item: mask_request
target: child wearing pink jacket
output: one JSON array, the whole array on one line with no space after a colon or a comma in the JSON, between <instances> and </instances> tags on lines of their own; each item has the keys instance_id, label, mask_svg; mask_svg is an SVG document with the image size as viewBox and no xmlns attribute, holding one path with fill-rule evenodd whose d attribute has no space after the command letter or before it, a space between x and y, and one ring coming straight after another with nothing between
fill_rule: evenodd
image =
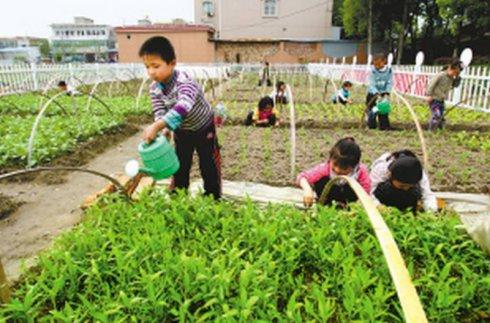
<instances>
[{"instance_id":1,"label":"child wearing pink jacket","mask_svg":"<svg viewBox=\"0 0 490 323\"><path fill-rule=\"evenodd\" d=\"M364 164L360 163L361 155L361 149L352 137L347 137L338 141L330 151L329 160L310 169L299 174L297 178L297 185L303 189L303 201L305 206L310 207L316 199L320 198L323 190L330 180L337 176L343 175L348 176L358 181L367 193L370 194L371 185L368 168ZM324 204L331 204L334 200L343 207L349 202L357 201L357 196L346 182L334 184Z\"/></svg>"}]
</instances>

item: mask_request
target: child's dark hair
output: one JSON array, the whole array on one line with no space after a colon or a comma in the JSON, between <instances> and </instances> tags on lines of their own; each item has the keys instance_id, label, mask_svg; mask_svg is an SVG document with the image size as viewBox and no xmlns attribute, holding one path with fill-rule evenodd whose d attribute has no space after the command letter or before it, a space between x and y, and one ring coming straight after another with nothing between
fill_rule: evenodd
<instances>
[{"instance_id":1,"label":"child's dark hair","mask_svg":"<svg viewBox=\"0 0 490 323\"><path fill-rule=\"evenodd\" d=\"M405 149L404 149L392 153L388 158L389 159L393 158L394 160L404 157L410 157L417 158L415 154L411 150Z\"/></svg>"},{"instance_id":2,"label":"child's dark hair","mask_svg":"<svg viewBox=\"0 0 490 323\"><path fill-rule=\"evenodd\" d=\"M276 84L276 89L279 91L282 86L286 84L282 81L278 81Z\"/></svg>"},{"instance_id":3,"label":"child's dark hair","mask_svg":"<svg viewBox=\"0 0 490 323\"><path fill-rule=\"evenodd\" d=\"M139 56L142 57L146 55L156 55L160 57L164 61L167 63L173 62L176 58L174 47L168 39L162 36L155 36L145 41L141 47L139 51Z\"/></svg>"},{"instance_id":4,"label":"child's dark hair","mask_svg":"<svg viewBox=\"0 0 490 323\"><path fill-rule=\"evenodd\" d=\"M394 160L388 169L391 173L391 178L403 183L411 184L415 184L419 182L422 178L423 174L422 164L417 157L407 156L402 156Z\"/></svg>"},{"instance_id":5,"label":"child's dark hair","mask_svg":"<svg viewBox=\"0 0 490 323\"><path fill-rule=\"evenodd\" d=\"M58 87L66 87L67 85L67 83L66 82L62 80L63 81L59 81L58 83Z\"/></svg>"},{"instance_id":6,"label":"child's dark hair","mask_svg":"<svg viewBox=\"0 0 490 323\"><path fill-rule=\"evenodd\" d=\"M454 70L455 69L459 69L457 70L462 71L464 67L462 62L458 59L454 60L447 66L450 68Z\"/></svg>"},{"instance_id":7,"label":"child's dark hair","mask_svg":"<svg viewBox=\"0 0 490 323\"><path fill-rule=\"evenodd\" d=\"M352 87L353 83L352 85L352 82L348 81L344 81L342 85L342 87Z\"/></svg>"},{"instance_id":8,"label":"child's dark hair","mask_svg":"<svg viewBox=\"0 0 490 323\"><path fill-rule=\"evenodd\" d=\"M259 110L263 110L267 108L269 106L273 107L274 106L274 102L272 98L268 96L267 96L260 99L258 107L259 107Z\"/></svg>"},{"instance_id":9,"label":"child's dark hair","mask_svg":"<svg viewBox=\"0 0 490 323\"><path fill-rule=\"evenodd\" d=\"M382 60L386 61L387 60L387 56L386 54L382 52L377 52L379 53L374 54L373 58L373 62L377 60Z\"/></svg>"},{"instance_id":10,"label":"child's dark hair","mask_svg":"<svg viewBox=\"0 0 490 323\"><path fill-rule=\"evenodd\" d=\"M345 138L341 139L334 145L330 151L329 158L330 160L334 161L336 165L342 169L355 168L359 164L361 156L361 150L354 138L350 137Z\"/></svg>"}]
</instances>

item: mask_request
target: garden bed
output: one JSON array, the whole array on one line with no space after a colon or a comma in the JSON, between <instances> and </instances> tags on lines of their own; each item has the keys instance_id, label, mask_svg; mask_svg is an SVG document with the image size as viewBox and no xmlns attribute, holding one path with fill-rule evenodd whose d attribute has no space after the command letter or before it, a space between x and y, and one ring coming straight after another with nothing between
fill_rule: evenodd
<instances>
[{"instance_id":1,"label":"garden bed","mask_svg":"<svg viewBox=\"0 0 490 323\"><path fill-rule=\"evenodd\" d=\"M54 248L41 255L37 268L27 273L17 285L11 302L0 310L0 316L16 320L142 320L172 321L177 320L292 320L349 321L353 320L402 322L404 318L380 248L364 212L357 206L346 212L322 207L305 213L288 206L268 206L262 209L251 203L214 202L210 199L181 196L167 197L158 189L132 204L111 196L89 210L83 223L57 241ZM474 322L490 318L489 308L490 274L486 256L465 233L455 230L458 219L421 215L417 217L392 210L385 217L403 254L429 320L436 322Z\"/></svg>"}]
</instances>

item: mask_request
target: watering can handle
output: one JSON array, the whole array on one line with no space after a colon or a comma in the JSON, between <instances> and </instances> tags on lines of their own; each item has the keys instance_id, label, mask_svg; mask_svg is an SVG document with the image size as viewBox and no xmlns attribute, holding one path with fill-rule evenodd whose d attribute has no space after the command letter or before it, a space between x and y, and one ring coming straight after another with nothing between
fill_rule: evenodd
<instances>
[{"instance_id":1,"label":"watering can handle","mask_svg":"<svg viewBox=\"0 0 490 323\"><path fill-rule=\"evenodd\" d=\"M153 140L148 143L145 140L143 143L143 147L146 148L152 144L154 142L160 138L158 137L163 137L163 136L160 132Z\"/></svg>"}]
</instances>

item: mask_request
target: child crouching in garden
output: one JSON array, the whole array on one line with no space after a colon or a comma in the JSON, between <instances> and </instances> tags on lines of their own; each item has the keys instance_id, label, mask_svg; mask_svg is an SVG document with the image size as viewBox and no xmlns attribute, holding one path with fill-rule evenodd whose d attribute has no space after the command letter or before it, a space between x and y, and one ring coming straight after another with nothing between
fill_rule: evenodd
<instances>
[{"instance_id":1,"label":"child crouching in garden","mask_svg":"<svg viewBox=\"0 0 490 323\"><path fill-rule=\"evenodd\" d=\"M297 178L297 185L303 189L303 199L305 206L310 207L316 199L320 198L325 187L331 180L337 176L343 175L348 176L358 181L365 191L369 194L370 190L370 181L368 169L364 164L360 163L361 155L361 149L352 137L347 137L338 141L330 151L329 158L327 162L320 164L307 171L300 173ZM347 202L357 201L357 196L347 183L338 183L333 186L326 199L325 204L330 204L335 201L344 207Z\"/></svg>"},{"instance_id":2,"label":"child crouching in garden","mask_svg":"<svg viewBox=\"0 0 490 323\"><path fill-rule=\"evenodd\" d=\"M343 105L352 104L352 100L350 97L350 90L352 87L352 83L349 81L344 81L342 85L342 88L337 91L333 96L332 99L332 103L336 104L339 103Z\"/></svg>"},{"instance_id":3,"label":"child crouching in garden","mask_svg":"<svg viewBox=\"0 0 490 323\"><path fill-rule=\"evenodd\" d=\"M279 112L274 107L274 100L270 97L267 96L262 98L259 102L258 106L255 110L248 113L247 118L245 124L248 125L254 125L259 127L278 126L280 125Z\"/></svg>"},{"instance_id":4,"label":"child crouching in garden","mask_svg":"<svg viewBox=\"0 0 490 323\"><path fill-rule=\"evenodd\" d=\"M437 201L435 196L431 190L428 178L422 167L421 163L414 153L409 150L402 150L392 153L385 153L374 162L371 169L370 177L372 185L371 194L376 203L394 207L403 210L411 208L415 213L417 207L420 200L425 211L437 211Z\"/></svg>"}]
</instances>

